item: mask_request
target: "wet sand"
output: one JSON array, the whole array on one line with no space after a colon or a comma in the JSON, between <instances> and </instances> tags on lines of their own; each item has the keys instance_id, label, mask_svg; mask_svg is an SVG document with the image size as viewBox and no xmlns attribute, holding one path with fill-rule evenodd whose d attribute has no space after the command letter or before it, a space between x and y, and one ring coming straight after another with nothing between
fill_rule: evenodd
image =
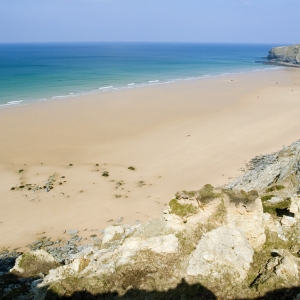
<instances>
[{"instance_id":1,"label":"wet sand","mask_svg":"<svg viewBox=\"0 0 300 300\"><path fill-rule=\"evenodd\" d=\"M88 243L91 230L99 230L117 222L133 224L137 221L145 222L160 215L177 191L199 189L205 184L224 185L233 177L239 175L245 163L256 155L272 152L299 139L300 117L300 70L293 67L268 71L248 73L132 89L74 98L54 100L0 110L0 247L19 247L37 239L37 233L43 232L51 238L63 238L63 230L77 229ZM51 175L53 179L53 188L47 192L44 188ZM108 177L102 176L104 171L109 173ZM38 186L43 189L34 191ZM130 165L136 170L129 170Z\"/></svg>"}]
</instances>

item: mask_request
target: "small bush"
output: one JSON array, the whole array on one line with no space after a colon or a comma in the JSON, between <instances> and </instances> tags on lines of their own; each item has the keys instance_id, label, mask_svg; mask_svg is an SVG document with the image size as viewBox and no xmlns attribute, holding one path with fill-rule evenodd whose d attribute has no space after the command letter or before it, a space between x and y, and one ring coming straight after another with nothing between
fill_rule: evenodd
<instances>
[{"instance_id":1,"label":"small bush","mask_svg":"<svg viewBox=\"0 0 300 300\"><path fill-rule=\"evenodd\" d=\"M135 170L135 167L131 166L127 168L130 170Z\"/></svg>"},{"instance_id":2,"label":"small bush","mask_svg":"<svg viewBox=\"0 0 300 300\"><path fill-rule=\"evenodd\" d=\"M269 188L267 188L265 192L267 193L272 192L277 190L281 190L285 188L285 186L281 185L275 185Z\"/></svg>"},{"instance_id":3,"label":"small bush","mask_svg":"<svg viewBox=\"0 0 300 300\"><path fill-rule=\"evenodd\" d=\"M256 190L252 190L248 192L242 191L244 190L239 191L235 191L224 189L224 193L229 197L231 202L235 203L236 205L240 203L245 204L255 201L258 197L258 193Z\"/></svg>"},{"instance_id":4,"label":"small bush","mask_svg":"<svg viewBox=\"0 0 300 300\"><path fill-rule=\"evenodd\" d=\"M125 183L122 181L120 181L116 183L116 189L117 189L122 185Z\"/></svg>"},{"instance_id":5,"label":"small bush","mask_svg":"<svg viewBox=\"0 0 300 300\"><path fill-rule=\"evenodd\" d=\"M107 177L109 176L109 172L108 171L104 171L102 174L102 176Z\"/></svg>"},{"instance_id":6,"label":"small bush","mask_svg":"<svg viewBox=\"0 0 300 300\"><path fill-rule=\"evenodd\" d=\"M222 223L224 220L227 214L227 209L225 205L224 201L223 199L219 205L218 205L215 213L214 214L212 219L213 219L218 222Z\"/></svg>"},{"instance_id":7,"label":"small bush","mask_svg":"<svg viewBox=\"0 0 300 300\"><path fill-rule=\"evenodd\" d=\"M175 214L181 217L185 217L192 214L196 214L198 211L198 209L194 206L190 204L184 205L178 203L177 199L172 199L169 204L171 211L172 214Z\"/></svg>"},{"instance_id":8,"label":"small bush","mask_svg":"<svg viewBox=\"0 0 300 300\"><path fill-rule=\"evenodd\" d=\"M261 201L264 202L269 200L273 197L276 197L273 195L266 195L261 197Z\"/></svg>"},{"instance_id":9,"label":"small bush","mask_svg":"<svg viewBox=\"0 0 300 300\"><path fill-rule=\"evenodd\" d=\"M139 181L138 184L139 187L141 187L147 184L144 183L144 181Z\"/></svg>"},{"instance_id":10,"label":"small bush","mask_svg":"<svg viewBox=\"0 0 300 300\"><path fill-rule=\"evenodd\" d=\"M214 189L212 185L208 184L205 184L202 189L198 191L198 196L196 198L197 201L203 203L207 203L211 200L219 196L217 195L219 194L214 193Z\"/></svg>"},{"instance_id":11,"label":"small bush","mask_svg":"<svg viewBox=\"0 0 300 300\"><path fill-rule=\"evenodd\" d=\"M189 191L185 193L190 197L194 197L196 194L196 192L194 191Z\"/></svg>"}]
</instances>

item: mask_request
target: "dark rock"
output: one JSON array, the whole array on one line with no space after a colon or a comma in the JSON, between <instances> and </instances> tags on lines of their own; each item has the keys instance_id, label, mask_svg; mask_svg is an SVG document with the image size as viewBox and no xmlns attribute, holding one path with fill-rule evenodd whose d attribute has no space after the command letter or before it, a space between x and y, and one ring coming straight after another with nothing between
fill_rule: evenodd
<instances>
[{"instance_id":1,"label":"dark rock","mask_svg":"<svg viewBox=\"0 0 300 300\"><path fill-rule=\"evenodd\" d=\"M296 44L298 45L280 47L276 47L272 48L269 52L268 59L271 61L280 63L298 65L300 66L300 44Z\"/></svg>"}]
</instances>

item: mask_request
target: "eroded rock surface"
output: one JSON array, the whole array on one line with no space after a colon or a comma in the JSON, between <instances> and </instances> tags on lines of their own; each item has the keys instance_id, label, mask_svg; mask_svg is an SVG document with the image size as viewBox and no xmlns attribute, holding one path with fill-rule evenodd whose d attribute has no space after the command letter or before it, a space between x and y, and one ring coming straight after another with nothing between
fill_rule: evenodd
<instances>
[{"instance_id":1,"label":"eroded rock surface","mask_svg":"<svg viewBox=\"0 0 300 300\"><path fill-rule=\"evenodd\" d=\"M299 192L300 182L300 140L299 140L290 146L283 149L277 152L256 157L251 160L248 166L248 171L242 176L232 181L227 187L227 188L235 190L242 190L247 191L254 190L261 191L274 184L285 183L285 185L288 196Z\"/></svg>"},{"instance_id":2,"label":"eroded rock surface","mask_svg":"<svg viewBox=\"0 0 300 300\"><path fill-rule=\"evenodd\" d=\"M211 231L203 236L197 246L196 250L192 253L187 270L187 274L195 276L197 275L219 277L226 273L235 274L235 279L240 280L246 277L252 261L254 251L243 233L233 226L226 225Z\"/></svg>"}]
</instances>

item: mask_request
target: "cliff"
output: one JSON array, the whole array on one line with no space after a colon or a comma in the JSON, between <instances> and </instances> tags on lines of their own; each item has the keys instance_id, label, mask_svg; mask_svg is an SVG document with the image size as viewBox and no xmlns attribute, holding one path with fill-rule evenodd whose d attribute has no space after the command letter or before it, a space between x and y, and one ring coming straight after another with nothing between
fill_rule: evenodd
<instances>
[{"instance_id":1,"label":"cliff","mask_svg":"<svg viewBox=\"0 0 300 300\"><path fill-rule=\"evenodd\" d=\"M256 157L249 162L247 171L241 176L225 187L214 187L208 184L198 190L177 192L161 216L145 224L127 225L116 224L108 227L100 233L101 237L89 245L80 245L80 231L69 232L69 240L50 242L48 238L28 245L32 251L26 254L18 255L6 253L7 258L18 257L9 273L2 272L2 280L5 284L0 291L9 299L211 299L300 299L299 279L300 275L300 200L299 196L300 176L300 140L275 153ZM11 275L19 281L12 283Z\"/></svg>"},{"instance_id":2,"label":"cliff","mask_svg":"<svg viewBox=\"0 0 300 300\"><path fill-rule=\"evenodd\" d=\"M272 62L287 65L291 65L300 66L300 43L296 45L279 47L275 47L270 50L269 53L268 58L270 62Z\"/></svg>"}]
</instances>

